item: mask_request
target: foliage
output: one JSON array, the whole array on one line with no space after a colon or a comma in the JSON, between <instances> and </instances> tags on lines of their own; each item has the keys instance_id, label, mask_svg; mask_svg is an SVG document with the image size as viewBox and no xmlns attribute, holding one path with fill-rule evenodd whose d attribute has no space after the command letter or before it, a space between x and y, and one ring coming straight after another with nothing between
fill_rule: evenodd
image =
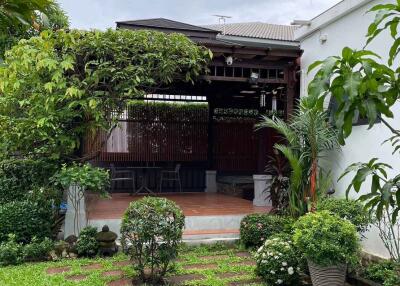
<instances>
[{"instance_id":1,"label":"foliage","mask_svg":"<svg viewBox=\"0 0 400 286\"><path fill-rule=\"evenodd\" d=\"M267 166L266 172L272 176L271 186L269 191L269 195L268 199L270 199L274 208L275 213L284 214L288 211L289 207L289 177L290 169L287 161L278 154L271 156Z\"/></svg>"},{"instance_id":2,"label":"foliage","mask_svg":"<svg viewBox=\"0 0 400 286\"><path fill-rule=\"evenodd\" d=\"M374 224L378 228L379 232L379 236L387 250L390 255L391 259L400 263L400 221L398 220L395 222L392 220L393 216L389 211L386 215L385 213L380 219L376 219Z\"/></svg>"},{"instance_id":3,"label":"foliage","mask_svg":"<svg viewBox=\"0 0 400 286\"><path fill-rule=\"evenodd\" d=\"M51 180L54 184L62 186L62 188L67 189L71 186L78 186L85 191L104 193L109 183L109 171L102 168L94 167L87 163L85 164L80 164L74 163L68 167L65 163L60 170L54 175Z\"/></svg>"},{"instance_id":4,"label":"foliage","mask_svg":"<svg viewBox=\"0 0 400 286\"><path fill-rule=\"evenodd\" d=\"M364 276L369 279L375 282L383 284L385 286L394 286L400 284L400 276L398 275L400 270L400 264L394 262L389 260L384 260L379 262L369 264L366 268L364 272ZM396 281L397 278L397 284L389 284Z\"/></svg>"},{"instance_id":5,"label":"foliage","mask_svg":"<svg viewBox=\"0 0 400 286\"><path fill-rule=\"evenodd\" d=\"M39 239L43 239L46 237L51 237L52 233L53 216L52 203L51 201L38 200L36 201L19 201L11 202L0 205L0 242L6 241L9 234L15 234L16 242L29 243L34 236Z\"/></svg>"},{"instance_id":6,"label":"foliage","mask_svg":"<svg viewBox=\"0 0 400 286\"><path fill-rule=\"evenodd\" d=\"M284 285L299 285L299 273L300 269L298 265L299 264L298 260L299 254L296 250L291 240L281 239L283 238L275 237L265 241L265 243L256 251L255 258L257 263L257 267L256 271L265 281L269 285L281 284Z\"/></svg>"},{"instance_id":7,"label":"foliage","mask_svg":"<svg viewBox=\"0 0 400 286\"><path fill-rule=\"evenodd\" d=\"M77 251L79 256L82 256L93 257L98 253L99 245L96 239L97 229L96 227L88 226L86 227L85 227L81 230L77 241L76 248Z\"/></svg>"},{"instance_id":8,"label":"foliage","mask_svg":"<svg viewBox=\"0 0 400 286\"><path fill-rule=\"evenodd\" d=\"M2 242L0 245L0 264L1 266L14 265L20 264L22 261L22 245L16 242L15 237L15 235L9 235L7 240Z\"/></svg>"},{"instance_id":9,"label":"foliage","mask_svg":"<svg viewBox=\"0 0 400 286\"><path fill-rule=\"evenodd\" d=\"M248 248L259 247L268 239L274 235L282 232L286 233L290 233L292 229L293 219L290 217L276 215L262 214L251 214L244 217L241 222L240 227L240 240L243 245Z\"/></svg>"},{"instance_id":10,"label":"foliage","mask_svg":"<svg viewBox=\"0 0 400 286\"><path fill-rule=\"evenodd\" d=\"M298 109L288 123L278 118L272 118L264 117L262 122L258 124L258 128L262 128L266 127L275 129L283 136L287 144L275 144L275 148L281 152L287 159L291 168L289 191L289 201L290 211L293 216L298 216L304 214L307 210L307 198L311 198L312 203L315 204L318 190L319 177L317 173L323 173L319 161L328 151L338 149L338 145L336 133L333 128L329 125L326 113L313 107L309 98L302 98Z\"/></svg>"},{"instance_id":11,"label":"foliage","mask_svg":"<svg viewBox=\"0 0 400 286\"><path fill-rule=\"evenodd\" d=\"M141 279L150 283L158 285L168 270L170 262L177 257L178 251L178 246L181 241L185 219L182 210L172 201L162 198L146 197L130 204L123 217L121 228L122 239L130 246L130 254L135 263L134 267L139 273ZM148 266L151 271L148 276L145 274L145 270Z\"/></svg>"},{"instance_id":12,"label":"foliage","mask_svg":"<svg viewBox=\"0 0 400 286\"><path fill-rule=\"evenodd\" d=\"M364 206L361 202L354 200L349 199L333 198L322 198L318 203L317 208L319 211L326 210L340 217L349 221L356 226L357 231L361 234L365 233L369 228L372 221L367 210L365 210Z\"/></svg>"},{"instance_id":13,"label":"foliage","mask_svg":"<svg viewBox=\"0 0 400 286\"><path fill-rule=\"evenodd\" d=\"M96 133L99 129L111 132L119 115L124 111L124 102L149 94L154 93L174 82L192 82L203 72L212 55L210 51L198 46L183 35L141 30L141 31L122 30L92 31L88 32L73 30L67 32L60 30L55 32L43 31L40 36L21 41L10 50L6 52L5 63L0 69L0 90L2 97L0 104L0 146L6 154L17 152L23 155L30 154L52 158L76 159L77 153L80 147L80 139L84 136L92 136L96 141ZM81 160L88 160L98 155L98 149L94 154L90 154Z\"/></svg>"},{"instance_id":14,"label":"foliage","mask_svg":"<svg viewBox=\"0 0 400 286\"><path fill-rule=\"evenodd\" d=\"M9 21L0 16L0 59L3 58L5 51L18 43L19 40L24 39L28 39L34 36L38 36L42 30L50 30L67 29L69 25L68 18L65 13L60 7L58 3L50 0L18 1L13 0L13 5L8 1L9 8L21 10L27 16L24 16L19 12L14 13L15 18L12 12L7 13L11 17L6 17ZM1 13L4 8L0 3L0 15L5 15ZM32 10L35 6L37 8ZM13 19L17 21L12 21Z\"/></svg>"},{"instance_id":15,"label":"foliage","mask_svg":"<svg viewBox=\"0 0 400 286\"><path fill-rule=\"evenodd\" d=\"M346 220L342 219L328 211L321 211L314 213L309 213L299 218L294 226L295 230L293 238L295 244L303 253L308 260L318 265L325 266L335 266L341 264L346 264L353 265L357 263L359 259L360 246L359 237L357 233L356 228L353 224Z\"/></svg>"},{"instance_id":16,"label":"foliage","mask_svg":"<svg viewBox=\"0 0 400 286\"><path fill-rule=\"evenodd\" d=\"M42 241L40 241L34 237L30 243L23 246L22 253L24 262L25 261L44 261L48 259L50 251L54 250L54 242L52 241L48 238L46 238Z\"/></svg>"},{"instance_id":17,"label":"foliage","mask_svg":"<svg viewBox=\"0 0 400 286\"><path fill-rule=\"evenodd\" d=\"M398 27L400 16L400 1L391 4L378 4L369 11L377 14L374 21L368 28L367 38L367 45L378 36L381 32L389 30L394 43L389 51L388 65L379 63L380 56L371 51L365 50L357 51L345 46L341 56L330 57L323 61L316 62L309 67L309 71L319 67L308 89L310 96L321 110L322 103L328 95L332 95L338 104L334 117L336 126L338 128L340 143L345 144L344 139L351 135L354 116L358 114L368 120L370 129L376 122L377 118L394 134L387 141L391 142L394 149L393 154L400 150L400 131L393 128L385 118L393 118L392 108L400 96L400 67L392 70L392 65L400 52L400 42ZM391 224L396 222L400 208L400 193L399 182L400 174L388 179L387 170L392 167L373 158L368 163L356 163L348 167L343 176L355 172L347 193L353 188L358 193L367 178L372 178L370 193L360 197L361 200L366 202L365 207L371 209L379 219L391 212Z\"/></svg>"},{"instance_id":18,"label":"foliage","mask_svg":"<svg viewBox=\"0 0 400 286\"><path fill-rule=\"evenodd\" d=\"M49 177L57 171L57 163L41 159L38 160L13 158L0 161L0 204L15 201L23 200L37 196L38 195L33 193L40 187L47 187L49 184ZM48 191L46 199L57 198L57 193L47 188Z\"/></svg>"}]
</instances>

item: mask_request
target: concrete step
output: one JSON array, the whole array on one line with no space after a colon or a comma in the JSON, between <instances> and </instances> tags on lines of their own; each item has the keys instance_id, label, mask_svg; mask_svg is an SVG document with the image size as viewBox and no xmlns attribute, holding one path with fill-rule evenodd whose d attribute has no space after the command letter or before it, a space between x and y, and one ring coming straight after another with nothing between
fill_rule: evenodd
<instances>
[{"instance_id":1,"label":"concrete step","mask_svg":"<svg viewBox=\"0 0 400 286\"><path fill-rule=\"evenodd\" d=\"M218 229L220 230L212 229L208 230L188 230L184 231L183 238L183 242L192 245L207 244L211 244L219 242L232 243L236 242L239 238L239 229Z\"/></svg>"},{"instance_id":2,"label":"concrete step","mask_svg":"<svg viewBox=\"0 0 400 286\"><path fill-rule=\"evenodd\" d=\"M185 230L195 231L200 230L215 230L234 229L238 230L240 227L240 223L243 218L246 214L240 214L238 215L228 215L194 216L186 216L185 221Z\"/></svg>"}]
</instances>

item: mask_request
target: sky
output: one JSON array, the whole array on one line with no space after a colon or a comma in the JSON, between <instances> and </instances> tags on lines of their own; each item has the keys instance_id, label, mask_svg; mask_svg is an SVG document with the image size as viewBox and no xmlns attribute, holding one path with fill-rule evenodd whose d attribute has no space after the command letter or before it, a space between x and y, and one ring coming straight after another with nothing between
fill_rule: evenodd
<instances>
[{"instance_id":1,"label":"sky","mask_svg":"<svg viewBox=\"0 0 400 286\"><path fill-rule=\"evenodd\" d=\"M258 21L277 24L289 24L294 19L308 20L311 19L340 1L341 0L246 0L146 0L58 0L62 8L69 16L72 28L85 29L105 29L110 27L115 28L115 22L120 21L153 18L157 18L161 17L196 25L217 24L219 19L213 15L225 15L233 17L227 20L227 23L248 22Z\"/></svg>"}]
</instances>

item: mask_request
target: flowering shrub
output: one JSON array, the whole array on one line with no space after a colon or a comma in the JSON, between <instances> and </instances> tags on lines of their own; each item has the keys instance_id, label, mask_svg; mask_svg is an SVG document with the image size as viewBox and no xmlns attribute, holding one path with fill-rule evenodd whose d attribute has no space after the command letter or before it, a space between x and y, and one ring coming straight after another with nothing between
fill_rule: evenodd
<instances>
[{"instance_id":1,"label":"flowering shrub","mask_svg":"<svg viewBox=\"0 0 400 286\"><path fill-rule=\"evenodd\" d=\"M293 219L289 217L275 215L263 214L253 214L245 216L241 222L240 229L240 239L245 247L259 247L268 239L273 235L283 232L286 233L290 233L292 229Z\"/></svg>"},{"instance_id":2,"label":"flowering shrub","mask_svg":"<svg viewBox=\"0 0 400 286\"><path fill-rule=\"evenodd\" d=\"M97 233L97 227L88 226L84 228L83 228L80 233L77 241L76 248L79 256L93 257L98 253L99 245L95 237Z\"/></svg>"},{"instance_id":3,"label":"flowering shrub","mask_svg":"<svg viewBox=\"0 0 400 286\"><path fill-rule=\"evenodd\" d=\"M299 278L299 271L300 271L298 258L299 256L294 247L291 240L280 236L266 240L265 243L256 251L255 257L257 264L256 273L262 277L268 285L294 285L298 284Z\"/></svg>"}]
</instances>

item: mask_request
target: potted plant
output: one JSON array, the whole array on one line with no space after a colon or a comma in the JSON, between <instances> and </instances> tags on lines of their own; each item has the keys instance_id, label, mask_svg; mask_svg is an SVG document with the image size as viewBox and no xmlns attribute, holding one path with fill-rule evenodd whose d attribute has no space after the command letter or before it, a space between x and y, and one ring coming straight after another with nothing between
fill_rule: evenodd
<instances>
[{"instance_id":1,"label":"potted plant","mask_svg":"<svg viewBox=\"0 0 400 286\"><path fill-rule=\"evenodd\" d=\"M356 264L359 260L360 246L360 240L355 226L347 220L343 219L328 211L320 211L322 212L309 213L299 218L294 227L295 228L293 237L294 243L303 253L307 260L312 282L314 286L343 286L345 282L347 266Z\"/></svg>"}]
</instances>

